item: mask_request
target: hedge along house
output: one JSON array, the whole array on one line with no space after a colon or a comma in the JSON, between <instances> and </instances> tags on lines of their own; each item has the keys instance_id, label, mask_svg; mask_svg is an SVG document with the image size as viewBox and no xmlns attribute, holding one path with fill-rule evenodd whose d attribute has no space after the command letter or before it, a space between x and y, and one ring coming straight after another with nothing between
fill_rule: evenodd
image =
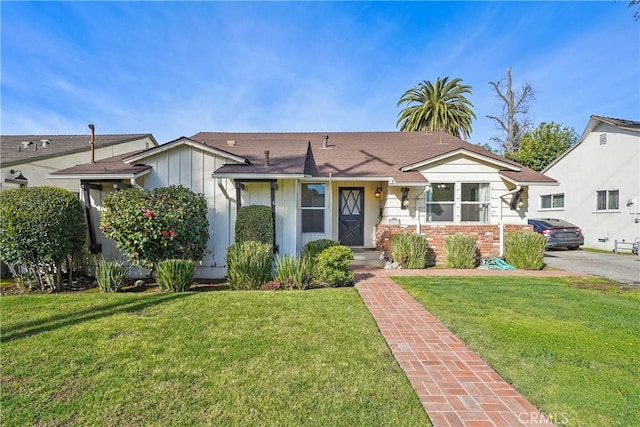
<instances>
[{"instance_id":1,"label":"hedge along house","mask_svg":"<svg viewBox=\"0 0 640 427\"><path fill-rule=\"evenodd\" d=\"M528 228L526 219L528 186L555 183L550 178L467 142L443 133L398 132L272 133L237 133L201 132L189 138L184 137L151 149L111 159L100 164L80 165L51 175L59 177L72 175L98 187L105 180L116 184L120 180L151 189L159 186L182 185L204 195L208 202L210 230L209 251L198 270L200 277L223 277L226 271L225 256L227 247L234 242L235 216L239 207L258 204L270 206L275 220L275 242L278 253L297 254L307 242L319 239L334 239L349 247L388 250L388 237L397 232L419 232L426 235L433 250L434 261L442 262L442 241L446 235L461 233L474 235L478 241L481 256L501 255L503 231ZM117 187L104 185L93 201L97 215L101 198ZM114 257L118 254L112 251L105 257Z\"/></svg>"}]
</instances>

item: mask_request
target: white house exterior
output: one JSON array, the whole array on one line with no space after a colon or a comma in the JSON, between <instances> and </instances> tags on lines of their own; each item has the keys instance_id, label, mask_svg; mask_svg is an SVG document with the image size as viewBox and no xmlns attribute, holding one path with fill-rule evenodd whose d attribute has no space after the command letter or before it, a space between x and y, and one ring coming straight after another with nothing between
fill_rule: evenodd
<instances>
[{"instance_id":1,"label":"white house exterior","mask_svg":"<svg viewBox=\"0 0 640 427\"><path fill-rule=\"evenodd\" d=\"M226 270L225 256L227 247L234 242L235 219L238 208L249 205L271 205L275 221L275 244L280 254L298 254L307 242L323 238L337 240L350 247L386 249L390 234L404 231L421 232L430 240L436 263L442 259L442 238L448 234L464 231L477 237L481 255L500 255L503 230L527 228L528 189L536 185L554 183L552 179L462 140L442 133L394 132L280 133L222 133L202 132L189 138L183 137L169 143L140 152L66 169L51 175L57 179L72 177L91 187L90 201L94 214L98 217L103 197L123 184L138 185L150 189L163 186L182 185L204 195L209 206L208 219L210 224L208 252L197 271L198 277L224 277ZM119 256L112 244L98 231L98 238L106 258Z\"/></svg>"},{"instance_id":2,"label":"white house exterior","mask_svg":"<svg viewBox=\"0 0 640 427\"><path fill-rule=\"evenodd\" d=\"M550 186L538 186L531 189L531 217L552 218L564 219L577 225L582 228L585 240L584 246L606 250L613 250L615 241L633 242L636 238L640 238L640 122L592 115L579 141L543 171L545 175L552 177L558 181L558 185Z\"/></svg>"}]
</instances>

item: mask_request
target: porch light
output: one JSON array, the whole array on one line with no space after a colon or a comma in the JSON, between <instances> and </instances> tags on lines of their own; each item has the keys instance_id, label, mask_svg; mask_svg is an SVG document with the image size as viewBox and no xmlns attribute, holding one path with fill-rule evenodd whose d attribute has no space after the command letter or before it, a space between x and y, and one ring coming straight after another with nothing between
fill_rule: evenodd
<instances>
[{"instance_id":1,"label":"porch light","mask_svg":"<svg viewBox=\"0 0 640 427\"><path fill-rule=\"evenodd\" d=\"M401 201L401 209L407 209L410 203L409 199L408 198L409 188L407 187L403 187L402 189L401 187L401 192L402 196Z\"/></svg>"},{"instance_id":2,"label":"porch light","mask_svg":"<svg viewBox=\"0 0 640 427\"><path fill-rule=\"evenodd\" d=\"M382 195L382 189L381 187L377 187L375 191L375 197L376 199L380 199Z\"/></svg>"}]
</instances>

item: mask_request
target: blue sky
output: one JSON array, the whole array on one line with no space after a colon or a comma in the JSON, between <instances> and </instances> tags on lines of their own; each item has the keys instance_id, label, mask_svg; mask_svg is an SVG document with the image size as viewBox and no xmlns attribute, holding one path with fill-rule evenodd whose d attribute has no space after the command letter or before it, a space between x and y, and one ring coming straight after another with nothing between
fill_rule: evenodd
<instances>
[{"instance_id":1,"label":"blue sky","mask_svg":"<svg viewBox=\"0 0 640 427\"><path fill-rule=\"evenodd\" d=\"M489 143L496 130L486 115L499 113L499 103L489 82L504 78L506 67L512 67L514 89L529 81L537 92L530 112L535 123L554 121L583 132L591 114L640 120L640 22L635 22L625 0L594 2L64 2L1 2L1 134L85 134L89 123L95 123L97 133L152 133L160 143L201 131L395 131L400 95L420 82L441 77L460 78L471 87L475 114L471 143Z\"/></svg>"}]
</instances>

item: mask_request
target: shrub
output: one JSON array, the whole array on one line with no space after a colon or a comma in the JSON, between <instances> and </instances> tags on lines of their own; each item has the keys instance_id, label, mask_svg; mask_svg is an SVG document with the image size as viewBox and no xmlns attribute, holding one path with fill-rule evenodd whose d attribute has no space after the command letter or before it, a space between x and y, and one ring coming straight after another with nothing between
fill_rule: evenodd
<instances>
[{"instance_id":1,"label":"shrub","mask_svg":"<svg viewBox=\"0 0 640 427\"><path fill-rule=\"evenodd\" d=\"M391 236L390 243L390 248L394 261L404 268L413 269L422 269L426 266L428 251L428 243L425 236L414 233L399 233Z\"/></svg>"},{"instance_id":2,"label":"shrub","mask_svg":"<svg viewBox=\"0 0 640 427\"><path fill-rule=\"evenodd\" d=\"M539 270L543 268L544 264L544 254L546 246L546 240L541 234L537 233L522 231L506 233L504 245L504 254L506 262L518 269L535 270Z\"/></svg>"},{"instance_id":3,"label":"shrub","mask_svg":"<svg viewBox=\"0 0 640 427\"><path fill-rule=\"evenodd\" d=\"M235 229L235 241L238 243L248 241L255 241L272 245L274 234L274 226L271 207L262 205L253 205L249 206L245 206L239 209L237 215Z\"/></svg>"},{"instance_id":4,"label":"shrub","mask_svg":"<svg viewBox=\"0 0 640 427\"><path fill-rule=\"evenodd\" d=\"M284 283L279 280L272 280L260 286L259 290L269 291L280 290L287 287L286 286L289 284Z\"/></svg>"},{"instance_id":5,"label":"shrub","mask_svg":"<svg viewBox=\"0 0 640 427\"><path fill-rule=\"evenodd\" d=\"M470 235L456 234L445 237L444 244L445 265L449 268L470 269L476 267L477 259L477 243L475 238Z\"/></svg>"},{"instance_id":6,"label":"shrub","mask_svg":"<svg viewBox=\"0 0 640 427\"><path fill-rule=\"evenodd\" d=\"M283 284L283 289L305 289L310 281L310 263L304 257L288 256L277 256L274 279Z\"/></svg>"},{"instance_id":7,"label":"shrub","mask_svg":"<svg viewBox=\"0 0 640 427\"><path fill-rule=\"evenodd\" d=\"M227 280L232 289L241 289L252 290L259 289L264 283L269 282L271 278L273 259L272 255L273 251L271 244L269 244L253 241L247 241L232 244L227 250L226 258L227 266Z\"/></svg>"},{"instance_id":8,"label":"shrub","mask_svg":"<svg viewBox=\"0 0 640 427\"><path fill-rule=\"evenodd\" d=\"M316 258L316 265L314 270L318 281L325 286L334 287L342 287L352 285L354 280L354 272L348 269L350 263L353 258L353 253L350 248L340 245L338 246L332 246L322 251Z\"/></svg>"},{"instance_id":9,"label":"shrub","mask_svg":"<svg viewBox=\"0 0 640 427\"><path fill-rule=\"evenodd\" d=\"M205 254L208 237L207 202L202 194L196 194L182 186L171 186L147 190L135 188L127 189L111 193L104 201L100 224L100 230L109 238L113 239L118 247L128 258L132 264L153 269L159 261L170 259L200 260Z\"/></svg>"},{"instance_id":10,"label":"shrub","mask_svg":"<svg viewBox=\"0 0 640 427\"><path fill-rule=\"evenodd\" d=\"M311 261L312 263L321 252L330 247L341 245L338 241L327 239L320 239L314 241L308 242L303 248L302 257Z\"/></svg>"},{"instance_id":11,"label":"shrub","mask_svg":"<svg viewBox=\"0 0 640 427\"><path fill-rule=\"evenodd\" d=\"M104 258L96 259L95 273L98 286L100 291L110 293L119 291L124 286L128 269L123 261L106 261Z\"/></svg>"},{"instance_id":12,"label":"shrub","mask_svg":"<svg viewBox=\"0 0 640 427\"><path fill-rule=\"evenodd\" d=\"M70 256L79 255L82 251L86 238L87 232L84 215L84 208L78 197L69 191L55 187L26 187L22 188L6 190L0 193L0 259L7 264L18 280L32 288L41 288L62 289L62 263Z\"/></svg>"},{"instance_id":13,"label":"shrub","mask_svg":"<svg viewBox=\"0 0 640 427\"><path fill-rule=\"evenodd\" d=\"M194 262L190 260L172 259L168 259L158 263L156 267L156 281L160 290L163 292L187 292L193 283L193 279L195 267Z\"/></svg>"}]
</instances>

